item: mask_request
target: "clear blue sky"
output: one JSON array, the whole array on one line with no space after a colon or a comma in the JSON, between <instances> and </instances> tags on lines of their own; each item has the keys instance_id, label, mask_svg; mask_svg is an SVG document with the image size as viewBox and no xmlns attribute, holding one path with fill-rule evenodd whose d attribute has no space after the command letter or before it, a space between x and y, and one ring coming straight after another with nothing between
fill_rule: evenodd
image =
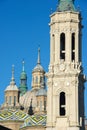
<instances>
[{"instance_id":1,"label":"clear blue sky","mask_svg":"<svg viewBox=\"0 0 87 130\"><path fill-rule=\"evenodd\" d=\"M0 0L0 104L2 104L4 100L4 91L5 89L9 84L11 77L11 67L13 63L15 66L15 78L17 86L19 86L20 80L20 75L22 68L22 64L21 64L23 57L25 60L25 69L27 73L28 77L28 87L30 90L31 86L31 76L32 70L36 64L37 60L37 53L38 45L40 45L41 51L41 62L45 70L48 71L50 45L50 41L49 28L48 24L50 20L49 16L51 11L50 12L51 8L55 11L58 3L58 0L9 0ZM77 8L79 6L82 13L83 19L83 23L84 27L83 32L83 52L82 54L83 58L83 62L84 72L87 76L87 39L86 41L87 35L87 0L75 0L75 4ZM85 92L85 108L87 108L87 89L86 87ZM87 109L85 109L86 113L86 117L87 115ZM87 87L87 84L85 86Z\"/></svg>"}]
</instances>

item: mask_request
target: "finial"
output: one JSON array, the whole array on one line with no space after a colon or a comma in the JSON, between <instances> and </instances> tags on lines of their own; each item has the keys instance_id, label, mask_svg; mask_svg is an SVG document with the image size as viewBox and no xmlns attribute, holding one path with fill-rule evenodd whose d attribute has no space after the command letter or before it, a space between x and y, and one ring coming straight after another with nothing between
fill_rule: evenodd
<instances>
[{"instance_id":1,"label":"finial","mask_svg":"<svg viewBox=\"0 0 87 130\"><path fill-rule=\"evenodd\" d=\"M14 65L12 65L12 76L10 84L13 85L15 84L14 72Z\"/></svg>"},{"instance_id":2,"label":"finial","mask_svg":"<svg viewBox=\"0 0 87 130\"><path fill-rule=\"evenodd\" d=\"M12 81L14 81L14 65L12 65Z\"/></svg>"},{"instance_id":3,"label":"finial","mask_svg":"<svg viewBox=\"0 0 87 130\"><path fill-rule=\"evenodd\" d=\"M37 64L40 64L40 46L38 49L38 57Z\"/></svg>"},{"instance_id":4,"label":"finial","mask_svg":"<svg viewBox=\"0 0 87 130\"><path fill-rule=\"evenodd\" d=\"M25 63L24 59L23 58L22 64L23 66L22 71L25 71L25 65L24 67Z\"/></svg>"}]
</instances>

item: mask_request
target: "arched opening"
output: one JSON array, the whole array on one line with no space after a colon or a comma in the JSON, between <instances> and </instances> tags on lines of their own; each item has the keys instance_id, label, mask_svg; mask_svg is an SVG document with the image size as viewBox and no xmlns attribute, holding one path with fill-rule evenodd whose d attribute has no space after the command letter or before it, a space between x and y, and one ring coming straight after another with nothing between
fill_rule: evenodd
<instances>
[{"instance_id":1,"label":"arched opening","mask_svg":"<svg viewBox=\"0 0 87 130\"><path fill-rule=\"evenodd\" d=\"M25 85L26 84L26 80L24 79L22 79L21 82L21 84Z\"/></svg>"},{"instance_id":2,"label":"arched opening","mask_svg":"<svg viewBox=\"0 0 87 130\"><path fill-rule=\"evenodd\" d=\"M60 36L60 59L66 60L65 59L65 34L63 32Z\"/></svg>"},{"instance_id":3,"label":"arched opening","mask_svg":"<svg viewBox=\"0 0 87 130\"><path fill-rule=\"evenodd\" d=\"M75 60L75 33L72 33L72 61Z\"/></svg>"},{"instance_id":4,"label":"arched opening","mask_svg":"<svg viewBox=\"0 0 87 130\"><path fill-rule=\"evenodd\" d=\"M62 92L60 94L60 116L65 116L66 112L65 107L66 103L65 94L66 93Z\"/></svg>"},{"instance_id":5,"label":"arched opening","mask_svg":"<svg viewBox=\"0 0 87 130\"><path fill-rule=\"evenodd\" d=\"M11 95L10 97L9 95L9 105L11 105L12 99Z\"/></svg>"},{"instance_id":6,"label":"arched opening","mask_svg":"<svg viewBox=\"0 0 87 130\"><path fill-rule=\"evenodd\" d=\"M44 101L44 111L46 111L46 101Z\"/></svg>"},{"instance_id":7,"label":"arched opening","mask_svg":"<svg viewBox=\"0 0 87 130\"><path fill-rule=\"evenodd\" d=\"M36 85L38 82L38 76L36 76Z\"/></svg>"},{"instance_id":8,"label":"arched opening","mask_svg":"<svg viewBox=\"0 0 87 130\"><path fill-rule=\"evenodd\" d=\"M42 111L42 101L40 101L40 111Z\"/></svg>"},{"instance_id":9,"label":"arched opening","mask_svg":"<svg viewBox=\"0 0 87 130\"><path fill-rule=\"evenodd\" d=\"M16 96L14 96L14 106L16 106Z\"/></svg>"}]
</instances>

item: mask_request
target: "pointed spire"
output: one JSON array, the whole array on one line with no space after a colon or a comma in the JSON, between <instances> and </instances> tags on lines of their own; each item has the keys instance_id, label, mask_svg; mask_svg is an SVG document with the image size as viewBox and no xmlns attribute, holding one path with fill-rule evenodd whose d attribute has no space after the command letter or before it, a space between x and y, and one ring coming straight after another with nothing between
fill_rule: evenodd
<instances>
[{"instance_id":1,"label":"pointed spire","mask_svg":"<svg viewBox=\"0 0 87 130\"><path fill-rule=\"evenodd\" d=\"M22 69L23 73L25 70L25 62L23 58L22 65L23 68Z\"/></svg>"},{"instance_id":2,"label":"pointed spire","mask_svg":"<svg viewBox=\"0 0 87 130\"><path fill-rule=\"evenodd\" d=\"M40 46L38 49L38 57L37 64L40 64Z\"/></svg>"},{"instance_id":3,"label":"pointed spire","mask_svg":"<svg viewBox=\"0 0 87 130\"><path fill-rule=\"evenodd\" d=\"M12 76L10 84L13 85L15 85L15 81L14 74L14 65L12 65Z\"/></svg>"}]
</instances>

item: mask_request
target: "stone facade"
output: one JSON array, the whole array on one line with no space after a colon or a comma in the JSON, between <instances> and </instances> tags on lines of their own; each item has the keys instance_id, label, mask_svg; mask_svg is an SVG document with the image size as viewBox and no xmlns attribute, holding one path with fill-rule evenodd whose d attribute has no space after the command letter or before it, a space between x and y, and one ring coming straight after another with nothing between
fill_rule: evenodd
<instances>
[{"instance_id":1,"label":"stone facade","mask_svg":"<svg viewBox=\"0 0 87 130\"><path fill-rule=\"evenodd\" d=\"M48 102L47 107L47 130L55 130L59 129L64 130L84 130L84 87L85 77L83 73L82 74L81 57L81 26L82 28L81 21L81 17L79 12L71 11L65 11L61 12L56 12L51 15L50 28L50 40L51 38L50 45L50 60L49 71L47 74L48 81L47 86L48 86L47 101Z\"/></svg>"},{"instance_id":2,"label":"stone facade","mask_svg":"<svg viewBox=\"0 0 87 130\"><path fill-rule=\"evenodd\" d=\"M74 4L74 0L60 0L59 5L56 12L52 13L50 17L51 18L50 23L50 57L49 72L45 74L45 72L40 62L40 49L38 49L38 57L37 64L34 68L32 72L32 89L29 91L27 91L27 76L24 70L24 63L23 66L23 70L21 76L21 85L19 88L21 92L20 97L19 99L19 91L16 85L15 84L14 77L14 73L12 70L12 79L10 85L6 88L5 93L5 102L2 106L0 112L0 124L13 130L83 130L87 129L87 126L85 126L84 117L84 83L86 80L84 73L83 75L82 63L81 65L82 59L82 39L81 34L82 36L82 31L81 14L75 10ZM48 91L46 91L45 84L45 76L47 77L47 81ZM30 114L30 111L32 111L32 114ZM16 97L16 101L15 99L14 97Z\"/></svg>"}]
</instances>

